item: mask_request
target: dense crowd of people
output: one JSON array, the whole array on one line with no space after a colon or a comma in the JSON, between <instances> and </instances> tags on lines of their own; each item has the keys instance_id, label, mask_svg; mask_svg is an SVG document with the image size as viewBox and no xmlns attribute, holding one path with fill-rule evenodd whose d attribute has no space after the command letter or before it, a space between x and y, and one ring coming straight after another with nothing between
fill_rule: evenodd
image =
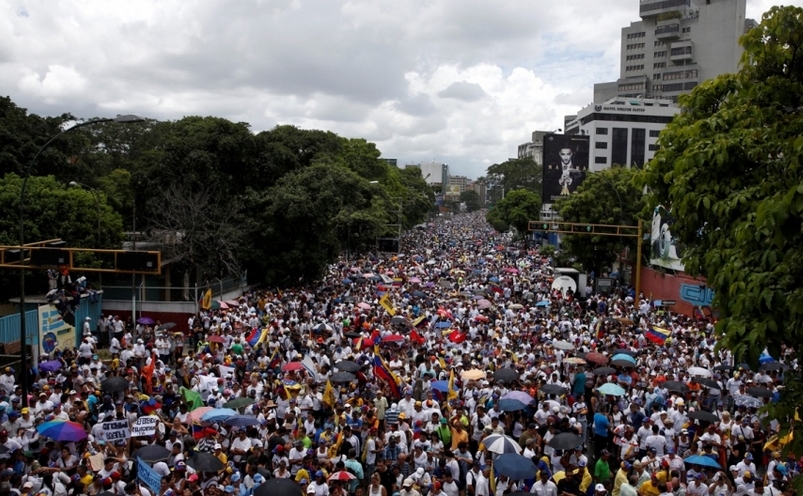
<instances>
[{"instance_id":1,"label":"dense crowd of people","mask_svg":"<svg viewBox=\"0 0 803 496\"><path fill-rule=\"evenodd\" d=\"M601 295L588 288L553 287L552 260L492 230L477 213L436 219L403 235L401 254L340 260L316 286L251 290L232 304L217 305L189 318L188 333L144 320L135 327L112 317L106 322L109 336L94 336L88 322L77 350L57 350L38 365L28 407L21 407L21 391L10 368L0 378L2 408L0 494L36 495L249 496L304 494L319 496L494 496L523 491L545 496L606 495L620 496L793 495L789 480L800 472L803 460L781 454L785 439L777 435L780 425L761 411L761 405L778 397L786 367L798 365L782 357L764 357L757 371L736 362L727 350L717 350L712 324L668 312L623 286Z\"/></svg>"}]
</instances>

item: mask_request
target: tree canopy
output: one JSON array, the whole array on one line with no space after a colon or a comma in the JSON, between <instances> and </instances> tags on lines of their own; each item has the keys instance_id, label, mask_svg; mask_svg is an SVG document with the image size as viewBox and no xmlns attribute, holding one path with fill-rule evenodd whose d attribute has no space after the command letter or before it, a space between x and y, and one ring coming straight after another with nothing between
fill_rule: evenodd
<instances>
[{"instance_id":1,"label":"tree canopy","mask_svg":"<svg viewBox=\"0 0 803 496\"><path fill-rule=\"evenodd\" d=\"M500 200L509 192L518 189L525 189L540 195L542 184L542 165L537 163L530 157L512 158L498 164L494 164L489 167L483 180L488 186L492 204Z\"/></svg>"},{"instance_id":2,"label":"tree canopy","mask_svg":"<svg viewBox=\"0 0 803 496\"><path fill-rule=\"evenodd\" d=\"M586 174L586 178L575 193L558 201L555 207L563 221L594 224L621 225L635 225L638 216L644 208L644 197L638 178L640 170L615 166L610 169ZM567 254L589 271L593 270L599 274L611 268L617 257L626 247L635 248L636 238L601 235L565 235L562 239L562 245Z\"/></svg>"},{"instance_id":3,"label":"tree canopy","mask_svg":"<svg viewBox=\"0 0 803 496\"><path fill-rule=\"evenodd\" d=\"M714 304L721 314L717 326L721 346L733 351L736 363L743 361L755 366L764 348L777 358L787 353L798 360L803 359L803 287L800 283L803 278L803 152L803 9L794 7L774 7L763 16L762 23L741 38L745 50L740 71L705 82L679 101L685 110L660 134L660 150L646 168L651 205L662 204L673 209L673 235L685 245L683 259L688 274L706 276L707 284L715 290ZM794 418L793 409L803 402L803 378L800 371L787 370L782 400L771 408L773 416L782 420ZM797 435L791 448L800 453L803 437Z\"/></svg>"},{"instance_id":4,"label":"tree canopy","mask_svg":"<svg viewBox=\"0 0 803 496\"><path fill-rule=\"evenodd\" d=\"M251 280L271 284L290 281L295 273L303 279L316 278L341 251L374 248L376 238L397 232L397 222L408 228L423 221L434 207L434 195L417 169L397 169L381 159L376 145L361 138L346 138L324 130L307 130L285 125L255 134L248 124L215 117L190 116L176 121L148 121L134 124L98 123L60 136L38 160L32 175L53 174L48 180L55 194L50 198L38 194L41 180L31 180L29 194L28 239L35 241L58 226L55 236L65 239L71 246L94 246L96 216L73 211L72 202L63 209L76 215L59 225L52 222L61 212L48 217L35 212L52 210L62 196L85 199L81 208L95 212L93 192L65 186L74 180L96 189L102 199L104 220L104 247L121 245L123 231L136 229L158 239L168 232L181 234L164 255L178 275L192 274L191 280L220 277L248 269ZM70 114L45 119L16 106L8 97L0 99L0 191L11 191L40 147L76 119ZM5 225L0 221L0 237L13 244L16 239L16 215L7 215ZM7 193L7 212L17 212L13 193Z\"/></svg>"},{"instance_id":5,"label":"tree canopy","mask_svg":"<svg viewBox=\"0 0 803 496\"><path fill-rule=\"evenodd\" d=\"M541 207L541 199L537 194L531 191L523 189L519 189L510 192L489 211L486 218L491 225L496 229L500 231L506 230L505 226L513 226L525 240L525 245L527 245L529 221L538 219Z\"/></svg>"}]
</instances>

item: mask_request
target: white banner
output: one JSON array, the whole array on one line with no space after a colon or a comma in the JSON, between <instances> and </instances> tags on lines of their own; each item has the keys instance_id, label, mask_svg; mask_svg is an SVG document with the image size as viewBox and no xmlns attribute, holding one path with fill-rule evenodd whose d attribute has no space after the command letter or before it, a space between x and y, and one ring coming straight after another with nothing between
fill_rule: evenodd
<instances>
[{"instance_id":1,"label":"white banner","mask_svg":"<svg viewBox=\"0 0 803 496\"><path fill-rule=\"evenodd\" d=\"M145 437L154 435L157 427L160 421L158 417L153 415L138 418L131 430L131 437Z\"/></svg>"},{"instance_id":2,"label":"white banner","mask_svg":"<svg viewBox=\"0 0 803 496\"><path fill-rule=\"evenodd\" d=\"M130 432L129 425L127 420L116 420L112 421L103 422L103 436L105 441L109 442L128 439L131 433Z\"/></svg>"}]
</instances>

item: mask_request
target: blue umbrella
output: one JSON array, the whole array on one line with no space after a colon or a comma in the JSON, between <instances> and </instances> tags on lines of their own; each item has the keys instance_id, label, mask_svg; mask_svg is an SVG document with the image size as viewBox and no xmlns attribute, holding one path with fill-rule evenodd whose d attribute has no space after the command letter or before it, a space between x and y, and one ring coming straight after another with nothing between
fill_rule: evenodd
<instances>
[{"instance_id":1,"label":"blue umbrella","mask_svg":"<svg viewBox=\"0 0 803 496\"><path fill-rule=\"evenodd\" d=\"M72 421L56 420L43 423L37 426L36 430L42 435L58 441L71 442L77 442L87 438L87 433L83 425Z\"/></svg>"},{"instance_id":2,"label":"blue umbrella","mask_svg":"<svg viewBox=\"0 0 803 496\"><path fill-rule=\"evenodd\" d=\"M446 380L441 380L439 381L435 381L431 382L431 387L435 390L444 393L448 391L448 381ZM456 388L453 390L457 390Z\"/></svg>"},{"instance_id":3,"label":"blue umbrella","mask_svg":"<svg viewBox=\"0 0 803 496\"><path fill-rule=\"evenodd\" d=\"M201 418L202 421L215 422L223 421L238 414L235 410L227 408L216 408L204 414Z\"/></svg>"},{"instance_id":4,"label":"blue umbrella","mask_svg":"<svg viewBox=\"0 0 803 496\"><path fill-rule=\"evenodd\" d=\"M347 285L352 283L353 281L351 279L347 278L341 281L342 284L346 284Z\"/></svg>"},{"instance_id":5,"label":"blue umbrella","mask_svg":"<svg viewBox=\"0 0 803 496\"><path fill-rule=\"evenodd\" d=\"M622 360L628 361L634 365L636 364L636 362L635 358L629 355L622 353L621 353L614 355L611 359L611 361Z\"/></svg>"},{"instance_id":6,"label":"blue umbrella","mask_svg":"<svg viewBox=\"0 0 803 496\"><path fill-rule=\"evenodd\" d=\"M62 365L61 361L55 360L41 362L38 367L40 371L51 372L55 372L61 369Z\"/></svg>"},{"instance_id":7,"label":"blue umbrella","mask_svg":"<svg viewBox=\"0 0 803 496\"><path fill-rule=\"evenodd\" d=\"M684 460L685 463L693 464L722 470L722 468L719 463L711 457L702 455L694 455L686 458Z\"/></svg>"},{"instance_id":8,"label":"blue umbrella","mask_svg":"<svg viewBox=\"0 0 803 496\"><path fill-rule=\"evenodd\" d=\"M435 327L439 329L445 328L449 328L452 325L450 321L440 321L436 323Z\"/></svg>"},{"instance_id":9,"label":"blue umbrella","mask_svg":"<svg viewBox=\"0 0 803 496\"><path fill-rule=\"evenodd\" d=\"M543 300L536 303L536 307L546 307L551 305L551 302L548 300Z\"/></svg>"},{"instance_id":10,"label":"blue umbrella","mask_svg":"<svg viewBox=\"0 0 803 496\"><path fill-rule=\"evenodd\" d=\"M601 393L606 395L615 396L624 396L625 392L624 388L616 384L612 383L607 383L596 389Z\"/></svg>"},{"instance_id":11,"label":"blue umbrella","mask_svg":"<svg viewBox=\"0 0 803 496\"><path fill-rule=\"evenodd\" d=\"M493 461L493 466L498 473L506 476L513 480L524 480L534 478L537 472L537 468L531 459L515 453L507 453L501 455Z\"/></svg>"},{"instance_id":12,"label":"blue umbrella","mask_svg":"<svg viewBox=\"0 0 803 496\"><path fill-rule=\"evenodd\" d=\"M235 415L224 420L225 425L243 427L258 425L260 422L256 417L243 415Z\"/></svg>"},{"instance_id":13,"label":"blue umbrella","mask_svg":"<svg viewBox=\"0 0 803 496\"><path fill-rule=\"evenodd\" d=\"M508 412L517 411L526 409L526 405L519 400L507 398L499 400L499 406L500 410Z\"/></svg>"},{"instance_id":14,"label":"blue umbrella","mask_svg":"<svg viewBox=\"0 0 803 496\"><path fill-rule=\"evenodd\" d=\"M497 277L490 277L489 280L491 282L499 282L499 278Z\"/></svg>"}]
</instances>

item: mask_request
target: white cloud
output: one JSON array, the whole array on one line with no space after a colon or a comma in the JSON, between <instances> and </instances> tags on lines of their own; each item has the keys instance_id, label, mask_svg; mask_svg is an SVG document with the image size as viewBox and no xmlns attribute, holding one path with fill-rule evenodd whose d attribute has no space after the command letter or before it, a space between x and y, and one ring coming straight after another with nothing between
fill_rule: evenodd
<instances>
[{"instance_id":1,"label":"white cloud","mask_svg":"<svg viewBox=\"0 0 803 496\"><path fill-rule=\"evenodd\" d=\"M384 156L397 158L403 163L435 159L449 163L454 173L477 177L488 165L516 155L516 145L527 140L532 130L562 128L563 118L591 101L593 83L615 79L619 72L620 29L638 18L638 0L575 0L571 2L459 0L186 0L179 2L132 0L127 2L47 0L8 0L0 3L0 90L33 112L52 115L68 112L84 117L132 112L161 119L178 119L186 115L214 115L249 122L256 131L287 123L376 141ZM772 5L772 0L748 0L748 17L757 18Z\"/></svg>"}]
</instances>

